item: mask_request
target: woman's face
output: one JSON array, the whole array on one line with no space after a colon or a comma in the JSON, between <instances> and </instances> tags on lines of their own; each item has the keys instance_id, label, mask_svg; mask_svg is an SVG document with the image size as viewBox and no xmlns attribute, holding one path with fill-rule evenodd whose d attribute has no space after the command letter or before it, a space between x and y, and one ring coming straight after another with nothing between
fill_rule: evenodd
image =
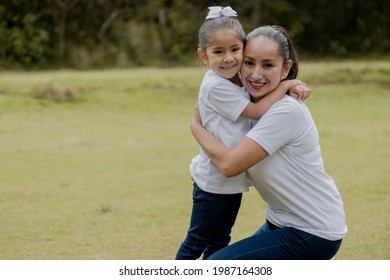
<instances>
[{"instance_id":1,"label":"woman's face","mask_svg":"<svg viewBox=\"0 0 390 280\"><path fill-rule=\"evenodd\" d=\"M279 85L280 81L286 77L291 67L291 61L285 66L283 66L283 59L278 50L278 43L264 36L260 36L249 41L244 50L244 58L241 70L241 79L243 84L252 96L256 102L271 92Z\"/></svg>"}]
</instances>

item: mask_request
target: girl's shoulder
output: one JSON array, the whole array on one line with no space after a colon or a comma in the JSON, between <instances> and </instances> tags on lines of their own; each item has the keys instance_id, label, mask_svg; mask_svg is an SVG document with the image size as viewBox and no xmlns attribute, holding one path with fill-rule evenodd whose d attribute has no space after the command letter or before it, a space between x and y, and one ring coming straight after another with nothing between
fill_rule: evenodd
<instances>
[{"instance_id":1,"label":"girl's shoulder","mask_svg":"<svg viewBox=\"0 0 390 280\"><path fill-rule=\"evenodd\" d=\"M237 85L233 83L229 80L220 76L211 70L207 71L202 82L201 88L202 87L208 92L212 90L216 91L217 92L223 92L227 91L232 92L245 92L245 88Z\"/></svg>"}]
</instances>

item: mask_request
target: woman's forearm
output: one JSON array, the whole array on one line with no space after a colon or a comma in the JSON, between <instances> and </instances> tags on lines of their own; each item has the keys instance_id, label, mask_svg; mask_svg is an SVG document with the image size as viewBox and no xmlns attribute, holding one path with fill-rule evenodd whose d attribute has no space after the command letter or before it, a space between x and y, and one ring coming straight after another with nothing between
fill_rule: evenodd
<instances>
[{"instance_id":1,"label":"woman's forearm","mask_svg":"<svg viewBox=\"0 0 390 280\"><path fill-rule=\"evenodd\" d=\"M242 140L238 146L231 150L222 143L202 126L200 118L199 111L196 109L191 125L191 129L192 133L199 144L209 157L211 161L215 164L222 174L223 174L227 177L232 177L240 174L269 155L263 148L250 138L246 137Z\"/></svg>"},{"instance_id":2,"label":"woman's forearm","mask_svg":"<svg viewBox=\"0 0 390 280\"><path fill-rule=\"evenodd\" d=\"M194 137L202 148L206 153L212 161L223 174L224 172L224 165L223 165L230 150L213 135L204 128L199 121L194 119L191 124L191 130Z\"/></svg>"}]
</instances>

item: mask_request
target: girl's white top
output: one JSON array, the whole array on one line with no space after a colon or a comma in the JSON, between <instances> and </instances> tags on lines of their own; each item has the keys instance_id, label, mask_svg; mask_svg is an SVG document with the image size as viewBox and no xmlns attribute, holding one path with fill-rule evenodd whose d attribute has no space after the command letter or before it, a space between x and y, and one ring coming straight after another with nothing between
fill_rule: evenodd
<instances>
[{"instance_id":1,"label":"girl's white top","mask_svg":"<svg viewBox=\"0 0 390 280\"><path fill-rule=\"evenodd\" d=\"M270 222L280 227L293 227L329 240L337 240L343 238L347 232L346 219L342 200L334 181L325 171L320 148L317 129L309 111L304 103L286 95L282 100L274 104L257 123L247 136L256 142L269 153L268 157L248 170L248 177L267 204L266 217Z\"/></svg>"},{"instance_id":2,"label":"girl's white top","mask_svg":"<svg viewBox=\"0 0 390 280\"><path fill-rule=\"evenodd\" d=\"M247 119L240 117L240 115L250 101L249 95L245 89L234 84L228 80L218 75L210 69L205 75L200 88L199 95L199 108L203 126L221 141L229 148L233 148L240 142L251 127L251 121ZM237 176L230 178L225 177L211 161L201 147L200 152L192 161L190 168L190 172L194 180L202 190L213 193L225 194L240 193L248 191L248 181L245 172Z\"/></svg>"}]
</instances>

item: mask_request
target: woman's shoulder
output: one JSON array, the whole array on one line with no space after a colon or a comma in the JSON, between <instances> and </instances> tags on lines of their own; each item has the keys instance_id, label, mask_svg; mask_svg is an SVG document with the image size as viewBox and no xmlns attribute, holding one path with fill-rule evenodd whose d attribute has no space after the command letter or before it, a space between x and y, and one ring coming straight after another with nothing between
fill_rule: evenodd
<instances>
[{"instance_id":1,"label":"woman's shoulder","mask_svg":"<svg viewBox=\"0 0 390 280\"><path fill-rule=\"evenodd\" d=\"M279 101L274 104L266 113L261 119L272 119L274 122L276 118L282 122L293 124L292 123L300 122L308 116L308 110L306 106L303 101L297 100L296 98L286 95Z\"/></svg>"},{"instance_id":2,"label":"woman's shoulder","mask_svg":"<svg viewBox=\"0 0 390 280\"><path fill-rule=\"evenodd\" d=\"M288 95L287 95L274 105L277 105L268 110L274 109L273 115L279 115L279 117L283 119L286 123L290 123L290 125L306 125L313 122L313 120L309 109L306 105L304 101L297 99Z\"/></svg>"},{"instance_id":3,"label":"woman's shoulder","mask_svg":"<svg viewBox=\"0 0 390 280\"><path fill-rule=\"evenodd\" d=\"M275 105L271 108L280 109L288 109L294 111L299 111L301 110L303 106L305 106L303 101L297 99L286 94L281 100L274 104Z\"/></svg>"}]
</instances>

